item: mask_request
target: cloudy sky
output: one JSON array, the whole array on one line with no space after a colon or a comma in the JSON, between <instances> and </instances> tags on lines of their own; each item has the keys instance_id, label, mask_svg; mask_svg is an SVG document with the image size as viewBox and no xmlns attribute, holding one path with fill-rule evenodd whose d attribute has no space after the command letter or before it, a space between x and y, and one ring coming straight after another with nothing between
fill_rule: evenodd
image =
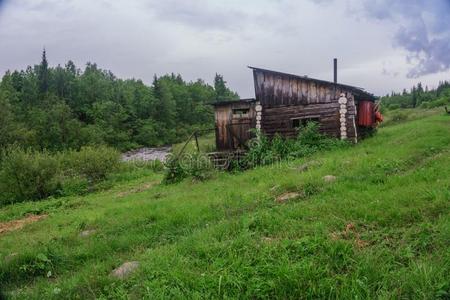
<instances>
[{"instance_id":1,"label":"cloudy sky","mask_svg":"<svg viewBox=\"0 0 450 300\"><path fill-rule=\"evenodd\" d=\"M399 91L420 81L432 87L440 80L450 79L450 0L199 0L0 0L0 74L9 69L22 69L39 62L42 49L46 48L50 65L65 64L70 58L81 68L89 61L111 71L121 78L139 78L150 84L154 74L179 73L187 80L202 78L211 83L216 72L223 74L232 89L237 90L242 97L254 97L252 73L246 66L250 65L328 80L332 80L332 58L339 58L338 80L343 83L359 86L379 95L395 90Z\"/></svg>"}]
</instances>

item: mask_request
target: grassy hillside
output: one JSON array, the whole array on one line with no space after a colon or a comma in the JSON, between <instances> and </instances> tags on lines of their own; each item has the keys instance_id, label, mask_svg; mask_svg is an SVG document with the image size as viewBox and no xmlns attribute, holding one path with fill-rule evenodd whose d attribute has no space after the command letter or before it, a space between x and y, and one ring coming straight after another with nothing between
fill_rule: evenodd
<instances>
[{"instance_id":1,"label":"grassy hillside","mask_svg":"<svg viewBox=\"0 0 450 300\"><path fill-rule=\"evenodd\" d=\"M215 179L202 183L187 181L171 186L158 185L162 175L152 174L103 192L81 197L66 198L8 206L0 210L0 223L19 219L30 213L47 216L18 230L0 234L0 280L3 292L12 298L42 299L85 298L316 298L404 298L434 299L450 297L450 117L441 113L413 120L398 121L380 129L377 135L351 148L325 153L286 164L259 168L239 174L219 174ZM127 261L139 261L139 268L123 281L110 276L112 270ZM275 200L289 192L296 196L286 201ZM322 180L325 175L337 176L333 183ZM308 169L303 166L306 161L313 162Z\"/></svg>"}]
</instances>

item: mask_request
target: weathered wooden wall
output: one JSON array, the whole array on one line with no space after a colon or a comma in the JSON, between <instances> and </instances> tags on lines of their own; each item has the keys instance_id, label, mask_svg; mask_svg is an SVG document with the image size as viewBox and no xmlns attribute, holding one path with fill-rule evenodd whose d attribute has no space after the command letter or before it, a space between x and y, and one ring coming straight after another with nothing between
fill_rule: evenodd
<instances>
[{"instance_id":1,"label":"weathered wooden wall","mask_svg":"<svg viewBox=\"0 0 450 300\"><path fill-rule=\"evenodd\" d=\"M274 72L267 72L260 70L254 70L255 91L256 99L260 102L263 107L272 107L286 105L299 105L323 103L330 103L335 101L339 98L341 93L349 91L339 85L335 85L328 83L324 83L314 80L309 80L305 77L304 79L298 76L292 76L285 74Z\"/></svg>"},{"instance_id":2,"label":"weathered wooden wall","mask_svg":"<svg viewBox=\"0 0 450 300\"><path fill-rule=\"evenodd\" d=\"M297 76L275 72L254 69L255 92L257 101L259 101L263 107L262 118L262 130L266 135L271 136L278 133L284 136L294 136L298 134L298 130L292 124L292 119L301 119L318 118L320 125L320 131L331 136L339 138L341 134L340 107L338 100L341 94L344 94L348 99L346 116L347 138L354 140L357 132L353 120L356 115L354 96L350 90L341 85L334 85L333 83L323 82Z\"/></svg>"},{"instance_id":3,"label":"weathered wooden wall","mask_svg":"<svg viewBox=\"0 0 450 300\"><path fill-rule=\"evenodd\" d=\"M228 104L215 107L216 133L216 146L218 151L235 150L241 147L252 138L252 134L251 130L256 126L256 118L255 103L251 102L233 101ZM249 109L249 112L247 116L237 116L233 115L233 109Z\"/></svg>"},{"instance_id":4,"label":"weathered wooden wall","mask_svg":"<svg viewBox=\"0 0 450 300\"><path fill-rule=\"evenodd\" d=\"M216 135L215 133L216 141L216 147L219 151L227 149L229 144L227 129L227 125L229 122L231 111L231 107L229 106L217 106L219 107L215 107L215 125Z\"/></svg>"}]
</instances>

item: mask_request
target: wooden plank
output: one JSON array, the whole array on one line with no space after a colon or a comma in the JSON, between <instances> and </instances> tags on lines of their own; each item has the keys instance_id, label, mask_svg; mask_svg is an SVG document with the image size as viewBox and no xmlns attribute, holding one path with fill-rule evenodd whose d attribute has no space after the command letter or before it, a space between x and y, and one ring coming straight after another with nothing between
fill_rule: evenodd
<instances>
[{"instance_id":1,"label":"wooden plank","mask_svg":"<svg viewBox=\"0 0 450 300\"><path fill-rule=\"evenodd\" d=\"M267 94L267 102L269 106L273 106L275 102L274 100L275 98L275 82L274 77L271 73L271 75L267 76L265 83L267 84L266 90Z\"/></svg>"},{"instance_id":2,"label":"wooden plank","mask_svg":"<svg viewBox=\"0 0 450 300\"><path fill-rule=\"evenodd\" d=\"M306 82L302 82L301 92L302 94L302 99L301 103L303 104L307 104L308 103L309 95L309 86Z\"/></svg>"},{"instance_id":3,"label":"wooden plank","mask_svg":"<svg viewBox=\"0 0 450 300\"><path fill-rule=\"evenodd\" d=\"M286 77L285 77L283 78L282 79L282 101L285 105L289 105L291 104L290 85L290 79Z\"/></svg>"},{"instance_id":4,"label":"wooden plank","mask_svg":"<svg viewBox=\"0 0 450 300\"><path fill-rule=\"evenodd\" d=\"M260 72L256 72L255 81L256 88L255 89L255 96L258 101L262 101L261 100L264 96L264 73Z\"/></svg>"},{"instance_id":5,"label":"wooden plank","mask_svg":"<svg viewBox=\"0 0 450 300\"><path fill-rule=\"evenodd\" d=\"M284 104L283 101L282 97L283 93L282 88L282 79L279 75L275 77L275 82L274 93L275 91L274 98L274 102L272 103L273 105L280 104Z\"/></svg>"},{"instance_id":6,"label":"wooden plank","mask_svg":"<svg viewBox=\"0 0 450 300\"><path fill-rule=\"evenodd\" d=\"M317 90L316 83L315 82L311 82L308 89L309 95L308 103L317 103L318 101Z\"/></svg>"}]
</instances>

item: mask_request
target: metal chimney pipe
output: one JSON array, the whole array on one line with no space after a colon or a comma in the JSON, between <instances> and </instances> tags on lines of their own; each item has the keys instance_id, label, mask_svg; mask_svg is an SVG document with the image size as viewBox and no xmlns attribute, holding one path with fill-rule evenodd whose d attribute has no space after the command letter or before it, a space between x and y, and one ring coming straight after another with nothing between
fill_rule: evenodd
<instances>
[{"instance_id":1,"label":"metal chimney pipe","mask_svg":"<svg viewBox=\"0 0 450 300\"><path fill-rule=\"evenodd\" d=\"M334 58L334 83L337 84L337 58Z\"/></svg>"}]
</instances>

